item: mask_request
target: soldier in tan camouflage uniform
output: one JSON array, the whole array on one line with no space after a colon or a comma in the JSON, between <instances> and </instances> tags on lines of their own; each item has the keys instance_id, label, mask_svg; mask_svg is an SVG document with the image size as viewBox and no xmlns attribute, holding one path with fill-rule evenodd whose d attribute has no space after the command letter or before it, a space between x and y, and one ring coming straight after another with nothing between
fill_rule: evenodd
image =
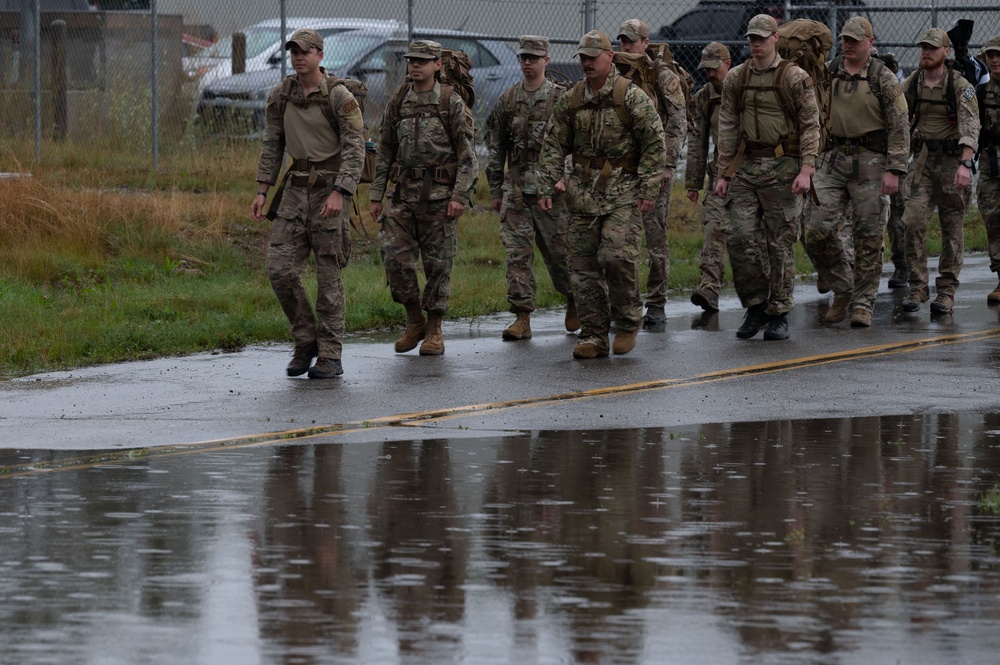
<instances>
[{"instance_id":1,"label":"soldier in tan camouflage uniform","mask_svg":"<svg viewBox=\"0 0 1000 665\"><path fill-rule=\"evenodd\" d=\"M445 351L441 324L449 304L451 267L457 248L457 225L478 174L478 163L474 148L474 126L472 114L457 91L439 83L434 76L441 68L441 45L433 40L412 41L406 54L408 79L393 95L382 117L376 174L370 190L371 215L381 221L379 236L384 264L393 300L406 308L407 327L395 346L396 353L411 351L424 338L419 350L420 355L440 355ZM418 256L422 261L426 283L421 296L416 272ZM396 183L383 218L381 202L390 181Z\"/></svg>"},{"instance_id":2,"label":"soldier in tan camouflage uniform","mask_svg":"<svg viewBox=\"0 0 1000 665\"><path fill-rule=\"evenodd\" d=\"M665 64L659 63L657 70L656 90L658 99L657 108L663 128L665 147L665 167L660 192L656 198L652 211L643 215L643 223L649 260L649 270L646 293L646 312L643 319L644 327L660 326L666 322L665 308L669 278L669 247L666 232L666 222L669 212L672 177L687 135L686 101L679 76ZM650 43L648 25L637 19L629 19L620 24L618 37L623 53L645 54Z\"/></svg>"},{"instance_id":3,"label":"soldier in tan camouflage uniform","mask_svg":"<svg viewBox=\"0 0 1000 665\"><path fill-rule=\"evenodd\" d=\"M540 149L554 104L566 89L545 77L548 60L549 40L544 36L526 35L520 38L518 55L524 79L500 95L488 121L486 142L489 152L486 174L491 193L493 207L501 216L500 236L505 248L507 269L507 297L516 320L502 332L502 339L510 341L531 338L530 316L535 307L534 242L538 246L556 291L567 297L565 327L570 333L580 328L570 284L566 261L566 238L568 221L564 198L560 196L554 200L555 208L547 213L538 207L537 172ZM505 177L504 164L509 166ZM556 186L565 189L560 181Z\"/></svg>"},{"instance_id":4,"label":"soldier in tan camouflage uniform","mask_svg":"<svg viewBox=\"0 0 1000 665\"><path fill-rule=\"evenodd\" d=\"M950 39L945 31L933 27L926 32L918 43L921 49L920 69L909 75L903 84L911 119L913 165L906 178L907 196L904 213L906 255L909 272L909 288L902 304L903 311L915 312L929 297L926 239L926 229L935 204L939 213L942 243L936 287L937 296L931 306L932 315L951 314L963 259L964 239L963 235L964 217L971 194L972 160L978 141L980 125L974 87L945 63L950 51Z\"/></svg>"},{"instance_id":5,"label":"soldier in tan camouflage uniform","mask_svg":"<svg viewBox=\"0 0 1000 665\"><path fill-rule=\"evenodd\" d=\"M271 89L266 106L266 123L257 173L258 191L249 213L258 221L265 219L264 208L268 188L276 182L286 150L292 160L275 214L274 221L266 262L269 280L290 325L295 351L286 371L290 377L308 372L309 378L330 378L342 374L342 340L345 328L345 295L340 271L347 265L351 247L349 213L364 162L364 122L358 101L346 87L327 77L320 65L323 55L323 39L316 31L305 29L295 32L284 48L291 51L291 64L295 70L287 100L282 99L283 82ZM311 252L315 255L317 286L315 316L300 278ZM321 106L331 104L334 125Z\"/></svg>"},{"instance_id":6,"label":"soldier in tan camouflage uniform","mask_svg":"<svg viewBox=\"0 0 1000 665\"><path fill-rule=\"evenodd\" d=\"M982 106L980 115L983 119L979 140L979 179L977 193L978 206L986 228L991 271L1000 274L1000 34L987 40L979 56L986 62L991 79L981 87L979 100ZM986 296L989 305L1000 305L1000 282L998 286Z\"/></svg>"},{"instance_id":7,"label":"soldier in tan camouflage uniform","mask_svg":"<svg viewBox=\"0 0 1000 665\"><path fill-rule=\"evenodd\" d=\"M824 317L826 323L833 324L845 320L850 307L850 326L870 327L882 269L887 198L898 190L900 176L905 174L908 165L909 139L906 102L899 81L880 59L871 56L874 34L871 24L862 17L853 17L844 24L840 37L842 54L830 62L830 134L813 180L819 203L812 206L804 230L804 245L820 277L834 291L834 300ZM853 241L853 270L841 236L844 215L851 214L851 237Z\"/></svg>"},{"instance_id":8,"label":"soldier in tan camouflage uniform","mask_svg":"<svg viewBox=\"0 0 1000 665\"><path fill-rule=\"evenodd\" d=\"M686 169L686 187L688 200L697 204L701 188L706 188L701 214L704 230L704 237L700 263L700 285L691 293L691 302L710 312L718 311L718 297L724 277L726 257L726 219L725 200L717 196L714 191L718 174L718 123L722 94L722 83L730 69L731 59L727 46L713 41L702 50L699 68L705 70L709 81L694 94L692 123L690 127ZM710 160L708 154L711 137L716 145ZM706 172L708 176L707 188L705 182Z\"/></svg>"},{"instance_id":9,"label":"soldier in tan camouflage uniform","mask_svg":"<svg viewBox=\"0 0 1000 665\"><path fill-rule=\"evenodd\" d=\"M642 214L649 213L659 192L664 165L664 143L662 125L650 98L615 69L610 40L604 32L592 31L581 37L577 51L585 78L558 101L553 112L551 128L543 144L538 181L539 206L550 211L555 184L563 177L566 156L572 156L573 168L566 185L570 214L568 249L569 272L582 326L573 356L578 359L607 357L611 349L616 354L626 354L633 348L643 316L638 284L638 264L641 251ZM617 327L613 347L609 350L609 332L612 319Z\"/></svg>"},{"instance_id":10,"label":"soldier in tan camouflage uniform","mask_svg":"<svg viewBox=\"0 0 1000 665\"><path fill-rule=\"evenodd\" d=\"M719 121L719 178L714 192L720 197L731 197L727 207L730 215L729 254L737 293L747 313L736 337L748 340L766 325L765 340L781 340L789 338L787 315L793 306L794 262L793 246L798 237L804 194L809 191L819 147L819 116L813 82L803 69L781 58L776 51L778 25L773 17L763 14L752 17L746 33L752 58L732 69L724 80Z\"/></svg>"}]
</instances>

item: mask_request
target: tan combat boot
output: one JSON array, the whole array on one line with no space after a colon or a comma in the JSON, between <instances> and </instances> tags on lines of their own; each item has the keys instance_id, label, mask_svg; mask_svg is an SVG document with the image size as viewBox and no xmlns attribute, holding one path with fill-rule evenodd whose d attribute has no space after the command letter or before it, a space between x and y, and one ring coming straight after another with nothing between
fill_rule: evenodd
<instances>
[{"instance_id":1,"label":"tan combat boot","mask_svg":"<svg viewBox=\"0 0 1000 665\"><path fill-rule=\"evenodd\" d=\"M569 332L574 332L582 326L578 314L576 305L573 296L569 296L567 299L567 306L565 314L565 329Z\"/></svg>"},{"instance_id":2,"label":"tan combat boot","mask_svg":"<svg viewBox=\"0 0 1000 665\"><path fill-rule=\"evenodd\" d=\"M526 311L519 311L515 313L517 320L513 323L502 332L502 339L506 341L514 341L528 339L532 337L530 325L530 312Z\"/></svg>"},{"instance_id":3,"label":"tan combat boot","mask_svg":"<svg viewBox=\"0 0 1000 665\"><path fill-rule=\"evenodd\" d=\"M406 305L408 317L407 326L403 334L395 343L395 351L398 353L405 353L415 348L420 340L424 338L427 325L422 310L418 304Z\"/></svg>"},{"instance_id":4,"label":"tan combat boot","mask_svg":"<svg viewBox=\"0 0 1000 665\"><path fill-rule=\"evenodd\" d=\"M614 354L619 355L623 355L628 353L634 348L638 330L630 331L618 331L615 336L612 347Z\"/></svg>"},{"instance_id":5,"label":"tan combat boot","mask_svg":"<svg viewBox=\"0 0 1000 665\"><path fill-rule=\"evenodd\" d=\"M996 305L1000 304L1000 282L997 286L987 297L987 303L990 305Z\"/></svg>"},{"instance_id":6,"label":"tan combat boot","mask_svg":"<svg viewBox=\"0 0 1000 665\"><path fill-rule=\"evenodd\" d=\"M841 322L846 318L851 301L851 294L837 294L834 299L832 304L824 317L824 321L828 324L833 324Z\"/></svg>"},{"instance_id":7,"label":"tan combat boot","mask_svg":"<svg viewBox=\"0 0 1000 665\"><path fill-rule=\"evenodd\" d=\"M424 356L431 355L441 355L444 351L444 342L441 328L442 322L442 315L431 313L428 316L425 338L419 349L419 354Z\"/></svg>"}]
</instances>

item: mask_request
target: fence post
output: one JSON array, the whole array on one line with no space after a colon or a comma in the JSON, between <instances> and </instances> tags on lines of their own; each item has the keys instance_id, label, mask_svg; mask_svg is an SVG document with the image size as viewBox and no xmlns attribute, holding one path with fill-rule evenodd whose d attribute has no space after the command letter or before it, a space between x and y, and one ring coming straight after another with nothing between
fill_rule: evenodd
<instances>
[{"instance_id":1,"label":"fence post","mask_svg":"<svg viewBox=\"0 0 1000 665\"><path fill-rule=\"evenodd\" d=\"M280 0L280 28L281 34L280 71L282 81L287 75L287 58L284 49L284 45L285 41L288 37L287 32L287 11L286 0Z\"/></svg>"},{"instance_id":2,"label":"fence post","mask_svg":"<svg viewBox=\"0 0 1000 665\"><path fill-rule=\"evenodd\" d=\"M53 130L53 140L62 142L66 139L68 126L67 57L66 58L68 31L65 20L56 20L50 26L52 41L52 63L51 88L53 95L55 114L55 122Z\"/></svg>"},{"instance_id":3,"label":"fence post","mask_svg":"<svg viewBox=\"0 0 1000 665\"><path fill-rule=\"evenodd\" d=\"M151 115L152 165L154 172L158 170L159 145L158 140L158 122L159 118L158 109L158 53L159 49L158 30L158 19L157 0L150 1L151 22Z\"/></svg>"},{"instance_id":4,"label":"fence post","mask_svg":"<svg viewBox=\"0 0 1000 665\"><path fill-rule=\"evenodd\" d=\"M838 31L837 27L838 23L838 11L836 3L832 0L828 0L828 26L834 38L835 42L838 40ZM833 51L836 51L835 47Z\"/></svg>"},{"instance_id":5,"label":"fence post","mask_svg":"<svg viewBox=\"0 0 1000 665\"><path fill-rule=\"evenodd\" d=\"M246 72L246 35L242 32L235 32L232 36L232 53L231 74L240 74Z\"/></svg>"},{"instance_id":6,"label":"fence post","mask_svg":"<svg viewBox=\"0 0 1000 665\"><path fill-rule=\"evenodd\" d=\"M415 0L408 0L407 30L408 38L408 42L412 42L414 39L414 16Z\"/></svg>"},{"instance_id":7,"label":"fence post","mask_svg":"<svg viewBox=\"0 0 1000 665\"><path fill-rule=\"evenodd\" d=\"M596 8L597 0L584 0L584 33L594 30L594 26L596 21Z\"/></svg>"}]
</instances>

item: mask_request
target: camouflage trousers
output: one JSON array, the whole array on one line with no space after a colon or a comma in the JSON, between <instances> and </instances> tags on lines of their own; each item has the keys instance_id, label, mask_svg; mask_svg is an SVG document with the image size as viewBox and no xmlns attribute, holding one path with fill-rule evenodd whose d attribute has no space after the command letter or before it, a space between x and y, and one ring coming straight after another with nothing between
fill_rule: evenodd
<instances>
[{"instance_id":1,"label":"camouflage trousers","mask_svg":"<svg viewBox=\"0 0 1000 665\"><path fill-rule=\"evenodd\" d=\"M650 212L642 215L642 221L647 248L649 268L646 291L646 305L666 305L670 265L669 247L666 232L666 222L669 212L671 181L665 180Z\"/></svg>"},{"instance_id":2,"label":"camouflage trousers","mask_svg":"<svg viewBox=\"0 0 1000 665\"><path fill-rule=\"evenodd\" d=\"M896 194L890 196L890 203L885 212L887 218L886 227L890 249L890 260L895 268L906 268L905 247L905 227L903 223L903 214L905 203L903 196L904 182L901 180Z\"/></svg>"},{"instance_id":3,"label":"camouflage trousers","mask_svg":"<svg viewBox=\"0 0 1000 665\"><path fill-rule=\"evenodd\" d=\"M429 313L444 315L448 311L450 292L450 276L453 260L457 252L457 219L447 218L448 200L429 201L426 214L418 214L411 204L392 201L385 212L378 235L382 258L391 295L394 301L405 306L417 304ZM418 258L422 263L425 282L422 297L417 272Z\"/></svg>"},{"instance_id":4,"label":"camouflage trousers","mask_svg":"<svg viewBox=\"0 0 1000 665\"><path fill-rule=\"evenodd\" d=\"M794 259L794 244L798 238L804 198L792 192L791 185L799 171L798 159L788 157L751 158L747 157L738 169L730 185L728 202L729 228L728 248L736 291L744 308L767 302L766 312L771 315L786 313L792 309L795 272Z\"/></svg>"},{"instance_id":5,"label":"camouflage trousers","mask_svg":"<svg viewBox=\"0 0 1000 665\"><path fill-rule=\"evenodd\" d=\"M610 347L608 338L612 319L619 331L635 331L641 326L642 305L639 293L639 266L642 228L641 213L633 206L616 209L605 215L571 215L569 223L568 252L569 275L582 329L578 336L581 342L589 341L606 350Z\"/></svg>"},{"instance_id":6,"label":"camouflage trousers","mask_svg":"<svg viewBox=\"0 0 1000 665\"><path fill-rule=\"evenodd\" d=\"M543 211L537 206L538 197L525 194L523 198L524 206L519 211L505 206L501 220L500 237L505 249L507 285L507 298L512 312L532 312L535 308L536 284L534 266L534 243L538 247L555 289L563 295L569 297L571 292L567 263L567 247L568 219L564 204L557 200L556 207L550 212Z\"/></svg>"},{"instance_id":7,"label":"camouflage trousers","mask_svg":"<svg viewBox=\"0 0 1000 665\"><path fill-rule=\"evenodd\" d=\"M700 287L708 289L718 295L725 277L725 265L728 260L727 239L726 199L721 198L714 194L715 178L710 180L703 202L701 215L704 233L703 242L700 258Z\"/></svg>"},{"instance_id":8,"label":"camouflage trousers","mask_svg":"<svg viewBox=\"0 0 1000 665\"><path fill-rule=\"evenodd\" d=\"M266 261L266 269L271 285L290 324L291 334L296 347L318 343L319 356L338 359L342 356L342 341L345 329L345 293L340 271L348 264L351 248L349 212L352 200L350 196L344 196L344 208L338 217L323 219L319 213L329 193L329 189L308 193L310 215L304 219L290 219L278 216L274 221ZM315 314L302 283L301 277L311 252L315 256L317 287ZM282 207L288 197L307 196L304 188L289 187L285 190Z\"/></svg>"},{"instance_id":9,"label":"camouflage trousers","mask_svg":"<svg viewBox=\"0 0 1000 665\"><path fill-rule=\"evenodd\" d=\"M820 204L813 204L804 225L804 244L821 280L825 281L836 295L851 295L851 305L873 311L882 270L882 258L885 230L884 210L889 201L880 193L886 158L882 154L859 148L857 154L827 151L821 155L813 181ZM851 256L847 251L841 234L846 214L850 214Z\"/></svg>"},{"instance_id":10,"label":"camouflage trousers","mask_svg":"<svg viewBox=\"0 0 1000 665\"><path fill-rule=\"evenodd\" d=\"M988 241L988 252L990 260L990 271L1000 273L1000 178L990 176L981 172L977 187L977 199L978 207L983 219Z\"/></svg>"},{"instance_id":11,"label":"camouflage trousers","mask_svg":"<svg viewBox=\"0 0 1000 665\"><path fill-rule=\"evenodd\" d=\"M971 195L971 187L957 188L953 183L958 162L954 156L937 153L928 158L922 172L911 170L906 179L907 194L903 220L905 228L906 263L909 269L909 288L929 298L929 280L926 241L927 227L936 204L940 221L942 246L936 283L936 293L953 297L959 284L959 275L963 262L964 239L963 235L964 217Z\"/></svg>"}]
</instances>

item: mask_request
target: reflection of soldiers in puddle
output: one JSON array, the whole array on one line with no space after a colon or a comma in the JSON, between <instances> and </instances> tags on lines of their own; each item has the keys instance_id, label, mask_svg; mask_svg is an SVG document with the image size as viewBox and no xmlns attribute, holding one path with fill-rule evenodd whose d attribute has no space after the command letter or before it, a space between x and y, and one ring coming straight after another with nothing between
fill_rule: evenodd
<instances>
[{"instance_id":1,"label":"reflection of soldiers in puddle","mask_svg":"<svg viewBox=\"0 0 1000 665\"><path fill-rule=\"evenodd\" d=\"M643 558L662 553L660 544L651 544L661 536L666 515L660 496L664 493L662 431L620 431L539 433L530 443L522 438L509 438L500 448L501 459L512 463L498 464L483 499L490 529L485 535L493 557L509 564L494 581L513 592L518 648L525 649L536 638L531 621L540 613L564 618L570 626L572 646L571 662L606 662L612 654L618 663L641 658L643 621L621 621L628 611L647 606L656 583L656 566ZM542 613L538 604L552 602Z\"/></svg>"},{"instance_id":2,"label":"reflection of soldiers in puddle","mask_svg":"<svg viewBox=\"0 0 1000 665\"><path fill-rule=\"evenodd\" d=\"M325 661L332 652L345 657L357 650L359 588L357 567L352 566L350 555L352 547L347 535L355 532L347 529L346 498L342 496L340 468L342 445L290 446L278 448L264 484L266 514L255 544L254 561L261 640L272 642L277 646L264 646L263 652L281 652L292 662L291 654L301 663Z\"/></svg>"},{"instance_id":3,"label":"reflection of soldiers in puddle","mask_svg":"<svg viewBox=\"0 0 1000 665\"><path fill-rule=\"evenodd\" d=\"M432 440L420 442L385 442L382 447L372 494L369 500L370 531L382 540L372 549L372 574L378 590L388 603L387 615L394 621L402 657L433 657L429 662L452 662L461 648L460 624L466 611L464 587L468 560L467 525L459 514L452 486L452 468L447 441Z\"/></svg>"}]
</instances>

